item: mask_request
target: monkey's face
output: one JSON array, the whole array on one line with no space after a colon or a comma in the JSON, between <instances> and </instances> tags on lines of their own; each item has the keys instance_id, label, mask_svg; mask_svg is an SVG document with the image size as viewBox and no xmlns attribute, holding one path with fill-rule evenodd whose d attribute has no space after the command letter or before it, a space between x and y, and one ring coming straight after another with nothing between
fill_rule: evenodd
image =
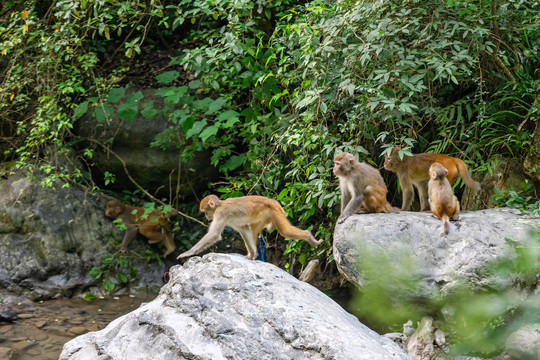
<instances>
[{"instance_id":1,"label":"monkey's face","mask_svg":"<svg viewBox=\"0 0 540 360\"><path fill-rule=\"evenodd\" d=\"M347 174L351 171L353 163L354 163L354 159L351 154L345 153L341 153L336 156L334 160L334 164L333 173L337 176L347 176Z\"/></svg>"},{"instance_id":2,"label":"monkey's face","mask_svg":"<svg viewBox=\"0 0 540 360\"><path fill-rule=\"evenodd\" d=\"M208 196L201 201L200 206L200 211L204 213L206 218L207 218L209 222L213 220L215 209L216 211L217 203L210 197L212 196Z\"/></svg>"},{"instance_id":3,"label":"monkey's face","mask_svg":"<svg viewBox=\"0 0 540 360\"><path fill-rule=\"evenodd\" d=\"M214 216L215 208L213 207L209 204L208 204L200 211L204 212L205 216L206 217L208 221L212 221Z\"/></svg>"},{"instance_id":4,"label":"monkey's face","mask_svg":"<svg viewBox=\"0 0 540 360\"><path fill-rule=\"evenodd\" d=\"M333 171L334 175L338 176L342 173L340 171L341 165L340 161L334 160L334 164Z\"/></svg>"},{"instance_id":5,"label":"monkey's face","mask_svg":"<svg viewBox=\"0 0 540 360\"><path fill-rule=\"evenodd\" d=\"M118 215L115 209L113 208L107 207L105 211L106 218L107 217L112 219L116 219Z\"/></svg>"},{"instance_id":6,"label":"monkey's face","mask_svg":"<svg viewBox=\"0 0 540 360\"><path fill-rule=\"evenodd\" d=\"M112 219L117 219L118 215L122 212L122 207L118 204L122 204L117 201L112 200L112 201L107 202L105 212L105 216Z\"/></svg>"},{"instance_id":7,"label":"monkey's face","mask_svg":"<svg viewBox=\"0 0 540 360\"><path fill-rule=\"evenodd\" d=\"M398 153L399 149L397 148L393 148L390 153L390 155L385 154L384 168L387 170L393 170L400 164L401 160Z\"/></svg>"},{"instance_id":8,"label":"monkey's face","mask_svg":"<svg viewBox=\"0 0 540 360\"><path fill-rule=\"evenodd\" d=\"M395 154L392 152L390 156L389 156L385 154L384 168L387 170L393 170L395 167L397 162Z\"/></svg>"}]
</instances>

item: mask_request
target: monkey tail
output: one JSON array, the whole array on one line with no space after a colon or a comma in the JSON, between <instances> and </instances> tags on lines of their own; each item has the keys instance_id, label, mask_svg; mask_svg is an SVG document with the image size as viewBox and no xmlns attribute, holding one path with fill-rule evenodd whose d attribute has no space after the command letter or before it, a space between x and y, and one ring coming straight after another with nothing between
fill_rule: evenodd
<instances>
[{"instance_id":1,"label":"monkey tail","mask_svg":"<svg viewBox=\"0 0 540 360\"><path fill-rule=\"evenodd\" d=\"M288 238L295 239L299 239L307 241L310 245L315 246L319 245L323 240L316 240L313 236L310 231L300 229L296 227L289 223L285 216L284 210L276 201L275 204L271 204L270 210L270 214L272 222L276 227L278 231L283 237Z\"/></svg>"},{"instance_id":2,"label":"monkey tail","mask_svg":"<svg viewBox=\"0 0 540 360\"><path fill-rule=\"evenodd\" d=\"M470 177L467 166L466 165L461 159L457 159L457 162L456 162L458 170L463 180L466 185L467 186L480 192L481 188L481 187L480 183L475 181Z\"/></svg>"},{"instance_id":3,"label":"monkey tail","mask_svg":"<svg viewBox=\"0 0 540 360\"><path fill-rule=\"evenodd\" d=\"M446 234L448 234L450 229L449 222L449 217L447 215L443 215L442 217L444 232Z\"/></svg>"}]
</instances>

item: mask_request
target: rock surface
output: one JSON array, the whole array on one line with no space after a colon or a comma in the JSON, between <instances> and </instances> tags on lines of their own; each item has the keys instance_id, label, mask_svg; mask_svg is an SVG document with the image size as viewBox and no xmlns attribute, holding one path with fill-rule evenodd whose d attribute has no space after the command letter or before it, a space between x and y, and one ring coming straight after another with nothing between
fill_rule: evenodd
<instances>
[{"instance_id":1,"label":"rock surface","mask_svg":"<svg viewBox=\"0 0 540 360\"><path fill-rule=\"evenodd\" d=\"M540 359L540 324L538 324L524 326L511 334L508 338L506 344L506 353L514 358L521 359Z\"/></svg>"},{"instance_id":2,"label":"rock surface","mask_svg":"<svg viewBox=\"0 0 540 360\"><path fill-rule=\"evenodd\" d=\"M113 241L122 236L113 223L104 216L104 205L97 202L87 194L73 187L66 187L59 181L51 188L41 186L40 181L28 180L25 173L18 173L0 181L0 289L16 295L25 295L32 299L45 299L59 297L69 297L80 291L96 284L96 280L87 274L92 267L101 265L102 256L116 251L112 245ZM139 283L132 286L153 286L162 284L161 277L165 270L164 264L147 265L145 260L132 263L144 277ZM144 255L145 244L142 239L136 239L129 248Z\"/></svg>"},{"instance_id":3,"label":"rock surface","mask_svg":"<svg viewBox=\"0 0 540 360\"><path fill-rule=\"evenodd\" d=\"M363 214L351 216L344 223L336 225L334 236L333 252L338 269L351 282L361 287L369 280L365 276L365 271L371 256L379 256L389 262L387 272L397 274L405 269L393 265L406 263L410 266L409 270L417 277L419 282L414 287L412 297L429 297L439 293L443 295L448 294L462 281L476 288L495 285L496 280L483 272L487 264L493 260L503 256L516 257L515 249L510 243L522 244L531 239L531 229L540 227L540 219L515 214L515 210L504 208L461 213L459 222L451 222L450 232L446 237L442 230L442 221L435 219L430 213L410 212L398 212L391 214Z\"/></svg>"},{"instance_id":4,"label":"rock surface","mask_svg":"<svg viewBox=\"0 0 540 360\"><path fill-rule=\"evenodd\" d=\"M160 295L155 300L112 322L103 330L82 335L65 344L60 359L64 360L87 359L260 359L411 359L398 345L366 327L327 296L310 285L300 281L271 264L248 260L239 255L208 254L203 257L193 257L182 266L171 267L171 281L162 288Z\"/></svg>"}]
</instances>

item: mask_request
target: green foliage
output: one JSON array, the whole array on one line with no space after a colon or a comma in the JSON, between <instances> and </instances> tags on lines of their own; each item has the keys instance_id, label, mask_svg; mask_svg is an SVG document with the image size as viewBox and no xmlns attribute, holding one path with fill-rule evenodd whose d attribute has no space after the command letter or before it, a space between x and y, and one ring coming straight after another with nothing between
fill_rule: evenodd
<instances>
[{"instance_id":1,"label":"green foliage","mask_svg":"<svg viewBox=\"0 0 540 360\"><path fill-rule=\"evenodd\" d=\"M515 208L519 210L524 214L533 215L540 215L540 200L539 200L532 182L526 181L521 184L522 189L517 191L512 189L503 191L498 189L497 188L492 196L494 203L499 206L503 206Z\"/></svg>"},{"instance_id":2,"label":"green foliage","mask_svg":"<svg viewBox=\"0 0 540 360\"><path fill-rule=\"evenodd\" d=\"M540 277L540 233L535 231L528 242L519 244L508 241L508 245L515 251L516 256L498 258L487 265L483 272L492 279L490 288L474 289L471 284L464 283L454 286L451 293L445 295L444 299L435 295L421 299L415 298L414 291L420 287L421 271L406 253L397 253L387 254L377 249L362 248L362 261L361 268L364 284L352 307L357 315L365 322L384 326L385 331L400 330L403 323L409 320L420 321L423 316L434 316L437 324L448 336L451 356L476 356L488 359L502 352L508 335L522 325L539 323L540 319L537 309L539 289L537 285ZM520 289L530 296L515 296Z\"/></svg>"},{"instance_id":3,"label":"green foliage","mask_svg":"<svg viewBox=\"0 0 540 360\"><path fill-rule=\"evenodd\" d=\"M102 285L107 294L111 294L117 285L124 285L128 283L130 279L133 279L137 277L137 271L131 264L131 259L129 256L121 254L116 254L112 255L107 255L102 258L102 265L94 267L89 271L89 275L97 280L102 280ZM92 294L85 295L85 300L92 300Z\"/></svg>"},{"instance_id":4,"label":"green foliage","mask_svg":"<svg viewBox=\"0 0 540 360\"><path fill-rule=\"evenodd\" d=\"M2 135L10 146L3 148L6 159L17 158L17 166L47 173L44 185L50 186L56 178L88 182L94 186L90 174L56 164L48 154L78 146L79 139L71 133L74 122L93 116L100 126L115 116L129 123L138 115L148 119L164 115L171 125L156 137L152 145L166 151L179 150L182 163L201 151L212 151L211 161L225 179L216 190L229 197L256 193L278 199L293 222L327 241L315 250L302 243L290 242L286 253L301 263L311 256L332 258L330 242L340 195L335 178L331 175L332 159L337 152L347 151L380 168L381 154L395 145L402 145L402 153L432 151L454 154L467 160L473 171L489 171L495 153L519 158L533 151L532 135L539 118L540 58L536 45L540 40L538 0L473 1L469 0L427 1L338 1L252 0L222 1L184 0L176 3L116 1L59 0L44 10L41 3L17 0L0 4L0 17L8 20L0 24L0 114ZM172 56L169 64L153 71L149 81L163 100L160 104L150 101L126 77L139 56L164 49ZM77 156L91 166L94 148L77 148ZM115 183L115 175L105 171L105 185Z\"/></svg>"}]
</instances>

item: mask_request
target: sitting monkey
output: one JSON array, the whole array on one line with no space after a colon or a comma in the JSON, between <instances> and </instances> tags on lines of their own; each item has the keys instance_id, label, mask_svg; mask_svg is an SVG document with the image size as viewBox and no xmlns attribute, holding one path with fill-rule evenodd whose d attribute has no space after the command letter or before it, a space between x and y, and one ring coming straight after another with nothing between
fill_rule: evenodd
<instances>
[{"instance_id":1,"label":"sitting monkey","mask_svg":"<svg viewBox=\"0 0 540 360\"><path fill-rule=\"evenodd\" d=\"M459 202L453 191L449 181L447 178L448 170L441 164L435 161L429 168L430 179L428 183L428 192L430 208L435 217L442 220L445 234L449 234L449 221L450 217L454 221L459 219Z\"/></svg>"}]
</instances>

